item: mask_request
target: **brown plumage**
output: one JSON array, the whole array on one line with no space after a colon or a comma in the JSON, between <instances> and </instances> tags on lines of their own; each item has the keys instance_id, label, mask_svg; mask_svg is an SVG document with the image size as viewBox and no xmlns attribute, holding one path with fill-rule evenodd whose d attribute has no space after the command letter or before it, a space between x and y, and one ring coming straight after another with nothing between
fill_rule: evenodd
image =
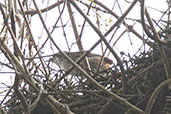
<instances>
[{"instance_id":1,"label":"brown plumage","mask_svg":"<svg viewBox=\"0 0 171 114\"><path fill-rule=\"evenodd\" d=\"M93 72L103 72L105 70L109 69L113 63L114 62L110 59L106 57L105 56L102 62L99 61L101 61L101 57L103 56L96 54L91 53L87 56L89 63L90 67ZM53 55L52 60L53 63L57 64L60 68L62 70L67 71L71 65L69 61L59 52L58 53ZM65 51L66 54L74 61L75 61L86 51L76 52L67 52ZM85 65L84 62L86 61L82 61L79 65L85 70L88 70L88 66L87 68L88 65ZM70 74L73 75L78 74L80 73L75 67ZM101 66L100 64L101 62Z\"/></svg>"}]
</instances>

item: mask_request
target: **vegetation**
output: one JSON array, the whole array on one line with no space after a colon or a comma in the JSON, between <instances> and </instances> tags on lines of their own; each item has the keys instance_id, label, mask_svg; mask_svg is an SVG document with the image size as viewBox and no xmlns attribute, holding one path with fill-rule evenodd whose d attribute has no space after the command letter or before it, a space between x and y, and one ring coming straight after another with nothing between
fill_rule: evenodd
<instances>
[{"instance_id":1,"label":"vegetation","mask_svg":"<svg viewBox=\"0 0 171 114\"><path fill-rule=\"evenodd\" d=\"M1 114L81 114L167 114L171 113L171 67L171 50L170 7L170 0L161 2L166 4L168 7L165 11L161 11L160 7L156 9L146 6L145 0L119 1L115 1L111 4L106 1L90 0L58 0L52 3L52 1L20 0L4 0L4 2L0 2L0 54L1 58L0 63L0 71L1 101L0 108ZM90 56L93 52L101 55L101 61L106 57L110 58L114 63L110 68L102 72L94 72L90 69L84 66L85 58ZM68 70L62 69L51 61L52 56L58 52L62 53L64 58L73 66ZM64 51L70 51L85 52L76 60L72 60ZM70 74L75 67L80 73L78 74ZM156 18L151 11L155 12L161 16ZM138 8L139 14L137 18L135 13ZM122 50L124 47L128 51ZM120 10L115 10L115 8Z\"/></svg>"}]
</instances>

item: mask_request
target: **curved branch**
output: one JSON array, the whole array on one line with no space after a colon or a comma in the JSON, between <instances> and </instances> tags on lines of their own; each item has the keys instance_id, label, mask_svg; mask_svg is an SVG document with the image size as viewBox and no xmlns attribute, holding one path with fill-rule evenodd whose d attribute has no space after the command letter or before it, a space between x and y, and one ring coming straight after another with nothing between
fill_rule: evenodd
<instances>
[{"instance_id":1,"label":"curved branch","mask_svg":"<svg viewBox=\"0 0 171 114\"><path fill-rule=\"evenodd\" d=\"M146 25L145 22L144 16L146 11L144 4L144 0L139 0L141 4L141 19L143 28L145 32L151 39L155 40L154 35L152 35L152 33L148 30Z\"/></svg>"},{"instance_id":2,"label":"curved branch","mask_svg":"<svg viewBox=\"0 0 171 114\"><path fill-rule=\"evenodd\" d=\"M0 105L0 114L7 114L7 113Z\"/></svg>"},{"instance_id":3,"label":"curved branch","mask_svg":"<svg viewBox=\"0 0 171 114\"><path fill-rule=\"evenodd\" d=\"M155 89L150 98L146 108L145 111L146 112L150 114L152 108L154 103L155 103L155 101L157 97L161 90L169 84L171 84L171 79L167 80L163 82Z\"/></svg>"},{"instance_id":4,"label":"curved branch","mask_svg":"<svg viewBox=\"0 0 171 114\"><path fill-rule=\"evenodd\" d=\"M159 35L156 31L154 26L152 22L152 20L148 12L147 11L146 9L146 16L152 30L154 35L155 40L159 48L159 50L162 60L166 74L167 79L171 79L171 72L168 58L167 57L164 49L161 43L162 42ZM171 84L169 84L169 89L171 89Z\"/></svg>"},{"instance_id":5,"label":"curved branch","mask_svg":"<svg viewBox=\"0 0 171 114\"><path fill-rule=\"evenodd\" d=\"M26 114L30 114L29 107L28 109L28 104L24 96L19 89L20 78L18 74L16 72L15 80L13 88L14 88L14 91L16 95L19 99L20 101L21 99L21 103L23 106L24 111Z\"/></svg>"},{"instance_id":6,"label":"curved branch","mask_svg":"<svg viewBox=\"0 0 171 114\"><path fill-rule=\"evenodd\" d=\"M46 12L56 7L57 6L58 6L64 2L64 0L62 0L49 6L40 10L42 13ZM38 11L36 10L29 10L31 11L27 10L29 11L24 11L24 14L27 15L31 15L38 14ZM20 9L19 13L23 14L23 13Z\"/></svg>"},{"instance_id":7,"label":"curved branch","mask_svg":"<svg viewBox=\"0 0 171 114\"><path fill-rule=\"evenodd\" d=\"M79 12L86 20L95 31L99 36L100 38L100 42L103 41L108 48L116 59L120 67L122 74L121 76L122 80L123 92L127 91L126 90L126 86L127 88L126 83L126 79L125 78L126 74L124 68L122 64L122 62L117 54L109 44L107 40L106 41L105 36L106 36L111 32L108 32L104 35L100 32L98 28L95 27L95 26L88 18L80 9L75 3L74 1L70 0L70 1L72 4ZM116 28L117 24L118 24L124 19L123 16L120 20L119 18L118 21L114 24Z\"/></svg>"},{"instance_id":8,"label":"curved branch","mask_svg":"<svg viewBox=\"0 0 171 114\"><path fill-rule=\"evenodd\" d=\"M139 33L134 30L132 26L128 25L123 19L122 21L123 25L124 25L128 28L129 32L131 32L136 35L139 39L146 43L148 46L153 47L153 43L149 41L148 41L142 37ZM120 18L122 18L117 15L111 10L97 0L94 0L94 2L103 8L109 12L107 13L109 13L114 16L114 17L118 19L116 22L115 23L120 20L119 19Z\"/></svg>"}]
</instances>

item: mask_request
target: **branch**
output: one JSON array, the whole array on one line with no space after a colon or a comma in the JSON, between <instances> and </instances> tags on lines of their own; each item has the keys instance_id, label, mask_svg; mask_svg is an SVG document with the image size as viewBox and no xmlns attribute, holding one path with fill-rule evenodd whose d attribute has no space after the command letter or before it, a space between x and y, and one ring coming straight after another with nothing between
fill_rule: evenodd
<instances>
[{"instance_id":1,"label":"branch","mask_svg":"<svg viewBox=\"0 0 171 114\"><path fill-rule=\"evenodd\" d=\"M155 89L150 98L146 107L145 112L149 114L150 114L152 108L154 103L155 103L155 101L158 95L164 87L170 84L171 84L171 79L169 79L163 82Z\"/></svg>"},{"instance_id":2,"label":"branch","mask_svg":"<svg viewBox=\"0 0 171 114\"><path fill-rule=\"evenodd\" d=\"M159 34L157 33L153 24L150 16L147 10L147 8L145 13L148 21L152 30L154 35L153 36L153 37L157 44L158 45L160 54L162 59L166 74L167 79L171 79L171 72L168 58L167 57L164 49L161 43L161 40ZM141 8L143 11L144 6L144 0L142 0L141 4ZM169 84L169 89L171 89L171 84ZM143 14L141 15L145 15L144 14L142 11Z\"/></svg>"},{"instance_id":3,"label":"branch","mask_svg":"<svg viewBox=\"0 0 171 114\"><path fill-rule=\"evenodd\" d=\"M49 6L40 10L42 13L46 12L56 7L57 6L58 6L64 2L64 0L62 0ZM19 13L26 15L33 15L38 14L38 11L36 10L29 10L31 11L27 10L29 11L24 11L24 14L22 10L19 10Z\"/></svg>"},{"instance_id":4,"label":"branch","mask_svg":"<svg viewBox=\"0 0 171 114\"><path fill-rule=\"evenodd\" d=\"M107 40L106 41L105 36L106 36L110 33L108 32L104 35L100 32L98 28L95 27L95 26L87 17L75 3L74 1L70 0L70 1L72 4L80 13L92 27L96 32L99 36L101 41L99 42L103 41L106 45L112 54L113 54L117 61L120 67L122 73L121 77L122 75L122 80L123 92L127 91L126 90L126 79L125 78L126 74L124 68L122 64L122 62L117 54L109 44ZM122 21L123 20L120 20L116 22ZM116 24L115 25L116 27Z\"/></svg>"},{"instance_id":5,"label":"branch","mask_svg":"<svg viewBox=\"0 0 171 114\"><path fill-rule=\"evenodd\" d=\"M69 14L71 20L72 26L76 40L77 45L80 51L83 51L83 48L81 40L79 35L78 34L78 33L75 21L72 11L71 7L69 2L67 0L67 6Z\"/></svg>"},{"instance_id":6,"label":"branch","mask_svg":"<svg viewBox=\"0 0 171 114\"><path fill-rule=\"evenodd\" d=\"M147 40L142 37L144 36L142 36L137 32L133 29L133 27L129 25L123 20L122 19L123 26L124 24L126 28L127 27L129 31L130 32L131 32L137 36L139 39L140 37L140 41L141 40L147 44L148 46L153 47L153 43L149 41L147 41ZM120 17L117 15L111 10L97 0L94 0L95 3L102 7L106 10L109 12L107 13L109 13L118 19L115 23L118 23L116 22L121 20L118 18L122 18L123 15Z\"/></svg>"}]
</instances>

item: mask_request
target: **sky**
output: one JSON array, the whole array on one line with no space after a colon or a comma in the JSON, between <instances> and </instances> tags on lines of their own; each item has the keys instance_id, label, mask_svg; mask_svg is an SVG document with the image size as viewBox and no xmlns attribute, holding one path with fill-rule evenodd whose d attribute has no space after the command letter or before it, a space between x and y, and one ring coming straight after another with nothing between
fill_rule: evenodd
<instances>
[{"instance_id":1,"label":"sky","mask_svg":"<svg viewBox=\"0 0 171 114\"><path fill-rule=\"evenodd\" d=\"M97 12L93 9L92 8L88 17L92 20L93 23L96 23L97 19L95 13L97 13L102 17L98 18L102 25L99 29L104 34L108 28L109 28L115 23L116 19L111 16L112 15L105 14L101 12ZM89 25L87 22L84 30L82 40L84 49L86 50L90 48L99 38L97 34L94 31ZM135 36L131 33L127 32L119 41L116 46L118 49L118 51L130 51L126 46L126 45L130 45L130 39L128 38L128 34L129 34L131 38L131 42L134 44L130 46L134 48L134 46L137 47L139 43L136 42L142 42L134 39ZM35 37L39 37L42 41L46 39L46 34L42 29L41 24L42 25L38 17L38 15L35 15L31 18L33 18L32 23L32 31ZM64 28L66 32L66 36L68 39L70 45L75 42L75 40L72 28L71 21L69 21L69 18L68 13L66 8L62 16L64 18L62 19L64 24L67 23L66 27ZM114 6L113 10L119 16L123 14L130 4L125 2L125 0L119 0L120 7L121 11L119 10L118 5L114 5L114 1L109 0L105 0L104 4L106 4L111 10ZM56 28L52 35L61 49L67 51L68 49L66 45L62 30L60 26L61 26L60 21L58 24L58 28ZM59 14L57 9L54 9L47 13L49 14L44 13L43 16L45 19L49 30L51 30ZM164 11L166 10L167 6L166 2L163 1L165 0L146 0L146 6L151 7ZM140 10L139 5L136 5L131 11L127 18L138 19L140 19ZM73 9L73 14L76 21L78 31L80 32L81 26L83 22L83 18L79 15L80 14ZM133 21L129 20L125 20L128 24L134 25L135 30L137 30L142 36L142 26L137 23ZM157 11L154 10L149 8L149 10L151 17L155 19L159 19L160 18L162 14ZM126 29L122 24L120 28L117 32L113 39L117 39L117 37ZM83 5L79 4L78 4L85 13L87 9ZM72 49L72 51L78 51L78 49L76 45L74 45ZM106 38L110 39L111 35L111 34ZM93 51L95 52L99 50L99 49L98 48ZM82 0L83 2L88 0ZM108 26L105 26L106 22ZM110 23L108 21L112 20ZM47 47L44 49L47 50ZM88 3L90 2L86 2L84 3ZM52 3L53 0L51 0ZM124 47L123 45L124 42Z\"/></svg>"}]
</instances>

